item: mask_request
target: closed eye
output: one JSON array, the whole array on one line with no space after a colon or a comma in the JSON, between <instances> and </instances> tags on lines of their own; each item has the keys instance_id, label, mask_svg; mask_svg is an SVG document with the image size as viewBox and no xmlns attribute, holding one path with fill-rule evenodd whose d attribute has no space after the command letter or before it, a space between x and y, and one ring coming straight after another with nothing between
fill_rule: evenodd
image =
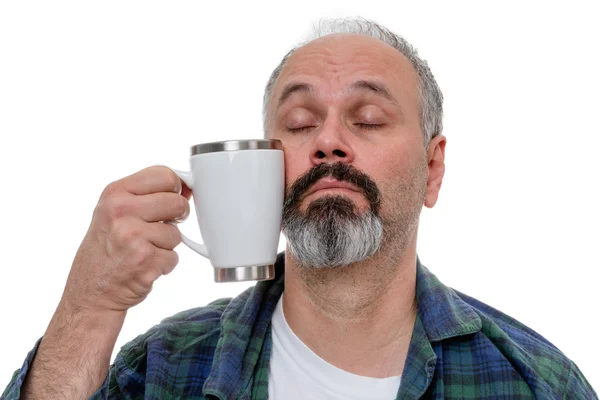
<instances>
[{"instance_id":1,"label":"closed eye","mask_svg":"<svg viewBox=\"0 0 600 400\"><path fill-rule=\"evenodd\" d=\"M372 124L360 123L356 123L353 125L362 129L371 130L378 129L384 126L384 124Z\"/></svg>"},{"instance_id":2,"label":"closed eye","mask_svg":"<svg viewBox=\"0 0 600 400\"><path fill-rule=\"evenodd\" d=\"M317 126L302 126L304 127L292 128L287 128L288 131L294 133L298 133L312 129L316 127Z\"/></svg>"}]
</instances>

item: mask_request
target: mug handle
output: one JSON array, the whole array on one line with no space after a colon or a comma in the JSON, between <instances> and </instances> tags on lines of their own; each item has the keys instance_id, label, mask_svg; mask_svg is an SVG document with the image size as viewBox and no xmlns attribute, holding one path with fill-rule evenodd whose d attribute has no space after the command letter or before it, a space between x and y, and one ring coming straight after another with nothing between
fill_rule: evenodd
<instances>
[{"instance_id":1,"label":"mug handle","mask_svg":"<svg viewBox=\"0 0 600 400\"><path fill-rule=\"evenodd\" d=\"M205 245L194 241L190 239L186 236L180 231L183 243L191 249L204 257L209 258L208 251ZM171 168L171 169L189 188L193 190L193 181L191 173L192 172L176 170ZM176 223L173 223L174 226L177 226Z\"/></svg>"}]
</instances>

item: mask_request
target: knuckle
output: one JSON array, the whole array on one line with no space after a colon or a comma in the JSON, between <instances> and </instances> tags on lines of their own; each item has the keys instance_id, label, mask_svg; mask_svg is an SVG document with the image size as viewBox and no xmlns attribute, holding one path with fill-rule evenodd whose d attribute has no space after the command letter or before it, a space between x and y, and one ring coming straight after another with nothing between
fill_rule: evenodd
<instances>
[{"instance_id":1,"label":"knuckle","mask_svg":"<svg viewBox=\"0 0 600 400\"><path fill-rule=\"evenodd\" d=\"M177 211L178 214L182 219L188 216L190 211L190 206L188 201L182 196L178 196L178 200L176 203L178 208Z\"/></svg>"},{"instance_id":2,"label":"knuckle","mask_svg":"<svg viewBox=\"0 0 600 400\"><path fill-rule=\"evenodd\" d=\"M111 216L114 211L114 207L119 201L119 194L120 190L117 183L113 182L105 187L94 210L95 214L99 214L103 216Z\"/></svg>"},{"instance_id":3,"label":"knuckle","mask_svg":"<svg viewBox=\"0 0 600 400\"><path fill-rule=\"evenodd\" d=\"M142 229L131 224L126 224L125 223L118 225L115 229L115 236L117 241L122 245L126 244L137 243L142 238L144 233Z\"/></svg>"},{"instance_id":4,"label":"knuckle","mask_svg":"<svg viewBox=\"0 0 600 400\"><path fill-rule=\"evenodd\" d=\"M171 272L178 263L179 261L179 256L177 252L173 251L171 251L170 257L166 264L165 275Z\"/></svg>"},{"instance_id":5,"label":"knuckle","mask_svg":"<svg viewBox=\"0 0 600 400\"><path fill-rule=\"evenodd\" d=\"M176 193L181 193L182 187L181 182L179 178L173 171L166 167L162 167L162 173L163 173L166 184L169 188L172 188L172 191Z\"/></svg>"},{"instance_id":6,"label":"knuckle","mask_svg":"<svg viewBox=\"0 0 600 400\"><path fill-rule=\"evenodd\" d=\"M149 263L149 262L156 257L156 247L149 243L140 243L135 247L134 254L134 263L138 265L145 264Z\"/></svg>"},{"instance_id":7,"label":"knuckle","mask_svg":"<svg viewBox=\"0 0 600 400\"><path fill-rule=\"evenodd\" d=\"M102 198L109 197L122 190L118 181L114 181L107 185L104 189L101 195Z\"/></svg>"},{"instance_id":8,"label":"knuckle","mask_svg":"<svg viewBox=\"0 0 600 400\"><path fill-rule=\"evenodd\" d=\"M129 193L126 192L119 181L114 181L105 187L101 195L95 210L96 213L112 221L117 220L123 217L131 214L134 209L134 203Z\"/></svg>"},{"instance_id":9,"label":"knuckle","mask_svg":"<svg viewBox=\"0 0 600 400\"><path fill-rule=\"evenodd\" d=\"M164 260L161 260L161 264L159 267L162 275L167 275L174 270L179 261L179 257L177 253L174 251L170 251L166 253Z\"/></svg>"},{"instance_id":10,"label":"knuckle","mask_svg":"<svg viewBox=\"0 0 600 400\"><path fill-rule=\"evenodd\" d=\"M116 220L121 218L129 214L131 210L131 206L126 200L123 196L110 196L103 201L102 207L107 217L112 220Z\"/></svg>"},{"instance_id":11,"label":"knuckle","mask_svg":"<svg viewBox=\"0 0 600 400\"><path fill-rule=\"evenodd\" d=\"M181 234L178 228L172 225L168 224L165 225L167 226L166 235L167 239L170 244L171 248L175 247L181 242L182 238L181 239Z\"/></svg>"},{"instance_id":12,"label":"knuckle","mask_svg":"<svg viewBox=\"0 0 600 400\"><path fill-rule=\"evenodd\" d=\"M138 279L140 285L141 284L143 291L148 292L152 289L154 281L155 281L157 277L155 276L158 274L151 272L153 271L146 271L140 275Z\"/></svg>"}]
</instances>

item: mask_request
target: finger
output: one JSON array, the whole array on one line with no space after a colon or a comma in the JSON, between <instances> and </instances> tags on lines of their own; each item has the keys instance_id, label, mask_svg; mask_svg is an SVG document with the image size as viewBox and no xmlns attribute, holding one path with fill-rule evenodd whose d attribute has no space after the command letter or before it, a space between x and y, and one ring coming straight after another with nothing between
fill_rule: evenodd
<instances>
[{"instance_id":1,"label":"finger","mask_svg":"<svg viewBox=\"0 0 600 400\"><path fill-rule=\"evenodd\" d=\"M181 234L178 228L174 225L166 223L154 222L152 223L145 223L144 230L145 238L152 244L160 249L169 250L173 250L181 241Z\"/></svg>"},{"instance_id":2,"label":"finger","mask_svg":"<svg viewBox=\"0 0 600 400\"><path fill-rule=\"evenodd\" d=\"M162 273L162 275L167 275L173 271L177 265L179 261L179 257L178 253L172 250L168 251L164 250L168 253L165 253L164 257L164 261L159 267Z\"/></svg>"},{"instance_id":3,"label":"finger","mask_svg":"<svg viewBox=\"0 0 600 400\"><path fill-rule=\"evenodd\" d=\"M152 258L146 265L143 280L148 283L156 281L161 275L166 275L172 272L177 265L179 260L178 254L175 251L156 248Z\"/></svg>"},{"instance_id":4,"label":"finger","mask_svg":"<svg viewBox=\"0 0 600 400\"><path fill-rule=\"evenodd\" d=\"M183 196L188 200L190 200L192 195L192 190L184 183L182 184L182 188L181 195Z\"/></svg>"},{"instance_id":5,"label":"finger","mask_svg":"<svg viewBox=\"0 0 600 400\"><path fill-rule=\"evenodd\" d=\"M128 176L114 183L130 193L141 195L160 192L168 192L181 193L182 189L182 183L178 176L170 169L164 166L152 166L144 169L134 174Z\"/></svg>"},{"instance_id":6,"label":"finger","mask_svg":"<svg viewBox=\"0 0 600 400\"><path fill-rule=\"evenodd\" d=\"M176 193L163 193L157 193L135 196L133 200L135 203L135 214L147 222L182 220L188 216L190 211L190 206L188 200L184 197Z\"/></svg>"}]
</instances>

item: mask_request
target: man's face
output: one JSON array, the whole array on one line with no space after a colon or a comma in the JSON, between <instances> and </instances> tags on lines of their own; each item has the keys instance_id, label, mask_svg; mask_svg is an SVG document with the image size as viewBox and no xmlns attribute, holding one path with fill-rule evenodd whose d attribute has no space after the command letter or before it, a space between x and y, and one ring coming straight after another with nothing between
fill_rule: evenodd
<instances>
[{"instance_id":1,"label":"man's face","mask_svg":"<svg viewBox=\"0 0 600 400\"><path fill-rule=\"evenodd\" d=\"M290 57L274 86L269 108L268 137L282 140L285 152L286 178L286 207L295 209L295 216L316 220L334 218L328 226L333 226L346 219L368 214L378 217L382 222L384 239L394 237L407 242L414 232L426 193L428 173L426 152L420 127L417 75L409 61L399 52L387 44L366 36L341 34L322 37L300 48ZM365 189L374 185L380 199L374 204L374 195L369 196ZM328 208L327 216L316 211ZM284 213L284 233L287 218Z\"/></svg>"}]
</instances>

